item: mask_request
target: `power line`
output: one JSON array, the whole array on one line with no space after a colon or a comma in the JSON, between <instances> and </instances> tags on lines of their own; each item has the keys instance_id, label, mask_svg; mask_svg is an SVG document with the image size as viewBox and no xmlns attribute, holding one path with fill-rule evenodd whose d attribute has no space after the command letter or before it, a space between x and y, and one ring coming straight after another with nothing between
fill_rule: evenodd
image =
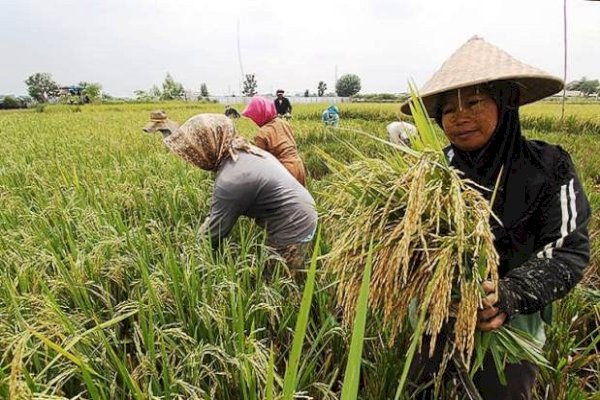
<instances>
[{"instance_id":1,"label":"power line","mask_svg":"<svg viewBox=\"0 0 600 400\"><path fill-rule=\"evenodd\" d=\"M240 40L240 22L238 18L237 23L237 42L238 58L241 74L242 81L244 80L245 76L242 63L241 51Z\"/></svg>"}]
</instances>

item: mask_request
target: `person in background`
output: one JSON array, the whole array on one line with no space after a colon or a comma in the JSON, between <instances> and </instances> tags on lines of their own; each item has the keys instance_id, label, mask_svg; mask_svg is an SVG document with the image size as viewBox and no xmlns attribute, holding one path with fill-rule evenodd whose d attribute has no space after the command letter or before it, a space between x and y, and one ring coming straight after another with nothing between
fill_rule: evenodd
<instances>
[{"instance_id":1,"label":"person in background","mask_svg":"<svg viewBox=\"0 0 600 400\"><path fill-rule=\"evenodd\" d=\"M339 110L337 106L335 105L330 105L322 114L322 121L325 126L330 126L337 127L339 123L340 118L339 114Z\"/></svg>"},{"instance_id":2,"label":"person in background","mask_svg":"<svg viewBox=\"0 0 600 400\"><path fill-rule=\"evenodd\" d=\"M226 105L225 108L224 114L228 117L233 119L238 118L240 118L240 115L238 111L233 107L229 105Z\"/></svg>"},{"instance_id":3,"label":"person in background","mask_svg":"<svg viewBox=\"0 0 600 400\"><path fill-rule=\"evenodd\" d=\"M276 98L274 101L275 108L278 116L287 118L291 117L292 107L290 101L284 95L284 90L279 88L276 92Z\"/></svg>"},{"instance_id":4,"label":"person in background","mask_svg":"<svg viewBox=\"0 0 600 400\"><path fill-rule=\"evenodd\" d=\"M278 117L273 103L264 97L254 96L242 113L242 115L249 118L258 125L259 129L255 137L255 142L256 146L274 155L297 180L304 186L305 184L306 176L304 164L299 155L293 131L291 125L286 121Z\"/></svg>"},{"instance_id":5,"label":"person in background","mask_svg":"<svg viewBox=\"0 0 600 400\"><path fill-rule=\"evenodd\" d=\"M487 295L478 314L478 330L489 331L509 325L527 332L542 344L545 340L544 322L551 323L551 303L568 294L581 279L590 258L590 244L587 227L591 216L590 206L569 154L559 146L536 140L529 140L522 136L518 107L547 97L563 89L564 81L519 61L500 49L478 37L473 37L453 54L420 90L425 108L443 130L451 145L444 150L451 165L459 170L490 200L497 186L492 207L496 218L490 220L495 239L494 244L500 257L499 273L500 278L496 288L490 281L483 282L482 289ZM473 376L473 381L484 399L531 399L538 367L526 361L505 366L506 385L500 383L492 357L488 355L484 360L482 369ZM411 368L412 380L421 372L417 382L430 379L441 361L439 351L449 340L447 335L438 338L430 359L429 339L425 341ZM402 113L410 114L409 102L401 106Z\"/></svg>"},{"instance_id":6,"label":"person in background","mask_svg":"<svg viewBox=\"0 0 600 400\"><path fill-rule=\"evenodd\" d=\"M168 118L166 113L161 110L156 110L151 112L150 118L150 122L148 122L142 130L147 133L152 133L157 131L161 132L164 138L172 134L179 127L178 123Z\"/></svg>"},{"instance_id":7,"label":"person in background","mask_svg":"<svg viewBox=\"0 0 600 400\"><path fill-rule=\"evenodd\" d=\"M402 144L410 147L411 143L411 137L417 134L417 130L415 126L407 122L403 121L394 121L387 125L386 128L389 137L389 141L395 144Z\"/></svg>"},{"instance_id":8,"label":"person in background","mask_svg":"<svg viewBox=\"0 0 600 400\"><path fill-rule=\"evenodd\" d=\"M230 118L220 114L200 114L191 118L172 134L163 140L169 150L195 166L215 173L215 179L210 212L200 230L200 239L209 239L213 246L218 246L222 238L226 237L239 217L245 215L255 220L259 226L267 231L267 245L273 248L286 262L290 269L301 269L315 232L318 218L314 200L310 194L283 166L273 155L252 145L238 135Z\"/></svg>"}]
</instances>

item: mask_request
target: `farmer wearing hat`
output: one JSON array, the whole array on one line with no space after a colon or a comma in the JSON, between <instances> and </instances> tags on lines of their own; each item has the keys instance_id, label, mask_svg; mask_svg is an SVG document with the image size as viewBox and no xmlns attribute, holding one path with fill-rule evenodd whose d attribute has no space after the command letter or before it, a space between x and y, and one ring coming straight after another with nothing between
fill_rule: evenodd
<instances>
[{"instance_id":1,"label":"farmer wearing hat","mask_svg":"<svg viewBox=\"0 0 600 400\"><path fill-rule=\"evenodd\" d=\"M284 95L284 90L279 88L276 92L277 97L274 101L275 106L278 116L283 117L290 118L292 111L292 107L290 101Z\"/></svg>"},{"instance_id":2,"label":"farmer wearing hat","mask_svg":"<svg viewBox=\"0 0 600 400\"><path fill-rule=\"evenodd\" d=\"M250 144L236 133L233 123L230 118L220 114L198 114L187 121L171 135L165 138L164 142L171 151L192 164L204 170L215 172L215 181L210 212L200 230L201 237L209 239L214 246L218 246L221 239L228 234L239 217L244 215L254 219L258 225L267 230L267 244L284 258L289 268L297 269L302 267L306 253L315 231L317 220L314 200L308 191L269 153Z\"/></svg>"},{"instance_id":3,"label":"farmer wearing hat","mask_svg":"<svg viewBox=\"0 0 600 400\"><path fill-rule=\"evenodd\" d=\"M163 138L165 138L171 134L177 129L179 125L174 121L168 119L167 115L164 111L160 110L156 110L151 112L150 118L150 122L147 123L143 129L146 133L152 133L158 131L163 135Z\"/></svg>"},{"instance_id":4,"label":"farmer wearing hat","mask_svg":"<svg viewBox=\"0 0 600 400\"><path fill-rule=\"evenodd\" d=\"M473 37L455 52L419 91L427 111L444 131L451 144L445 149L448 161L474 183L484 196L491 200L497 182L497 189L492 206L496 219L491 220L496 249L500 257L498 288L487 282L483 282L483 289L487 295L478 314L478 329L489 332L507 324L528 332L541 343L545 341L544 322L551 322L551 302L563 297L581 280L590 257L590 246L587 227L591 213L589 204L569 154L559 146L524 138L520 127L519 106L539 100L560 91L564 84L562 80L521 62L500 49L478 37ZM507 364L505 369L506 385L500 383L492 358L487 356L481 369L472 379L484 399L530 399L538 368L531 363ZM411 369L412 380L423 382L430 379L440 363L439 351L452 336L440 337L430 359L429 340L424 340L422 349ZM401 108L406 115L411 113L408 101Z\"/></svg>"},{"instance_id":5,"label":"farmer wearing hat","mask_svg":"<svg viewBox=\"0 0 600 400\"><path fill-rule=\"evenodd\" d=\"M304 164L298 152L293 130L290 124L282 118L278 118L273 102L260 96L254 96L242 113L242 115L251 119L259 128L255 137L255 142L256 146L274 155L295 178L304 186L305 184L306 176Z\"/></svg>"}]
</instances>

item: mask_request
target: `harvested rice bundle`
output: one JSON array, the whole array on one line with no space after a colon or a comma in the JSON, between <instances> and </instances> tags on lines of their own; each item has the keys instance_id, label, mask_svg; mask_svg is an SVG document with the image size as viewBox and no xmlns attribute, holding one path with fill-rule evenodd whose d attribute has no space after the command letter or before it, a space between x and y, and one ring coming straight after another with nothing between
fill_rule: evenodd
<instances>
[{"instance_id":1,"label":"harvested rice bundle","mask_svg":"<svg viewBox=\"0 0 600 400\"><path fill-rule=\"evenodd\" d=\"M339 278L338 299L347 320L352 316L361 282L370 239L374 239L373 273L370 291L371 309L383 311L383 319L393 332L399 332L407 316L411 300L416 300L418 314L427 309L426 329L433 341L450 315L452 288L458 288L461 297L456 304L456 316L455 343L466 355L472 352L477 309L480 305L483 293L480 289L483 280L498 281L497 270L498 261L489 227L490 207L481 194L461 180L457 172L446 165L441 154L427 150L415 158L392 161L365 158L348 166L334 165L338 179L332 181L332 191L336 196L327 207L333 212L329 215L340 223L324 224L332 229L331 237L335 237L328 263Z\"/></svg>"},{"instance_id":2,"label":"harvested rice bundle","mask_svg":"<svg viewBox=\"0 0 600 400\"><path fill-rule=\"evenodd\" d=\"M405 156L376 159L364 157L358 149L354 149L360 161L347 165L326 154L321 154L334 172L326 190L324 205L329 212L324 225L332 242L327 264L338 279L338 301L343 311L345 322L350 323L358 296L370 242L373 240L373 268L369 297L371 311L381 316L385 327L390 330L390 343L404 326L412 303L418 317L414 339L418 344L424 332L431 336L431 350L443 326L453 318L454 346L450 351L449 358L456 350L467 367L473 354L475 337L479 338L476 366L487 348L494 347L494 357L504 361L525 358L539 362L543 361L538 349L521 350L519 345L529 345L525 338L521 344L511 333L501 333L505 328L487 335L500 335L498 340L483 339L476 333L477 313L485 296L481 284L488 279L497 287L499 258L495 249L489 222L492 215L490 204L470 181L462 179L459 172L448 165L439 140L418 98L413 94L416 106L412 112L420 134L412 141L412 149L402 145L391 145L403 152Z\"/></svg>"}]
</instances>

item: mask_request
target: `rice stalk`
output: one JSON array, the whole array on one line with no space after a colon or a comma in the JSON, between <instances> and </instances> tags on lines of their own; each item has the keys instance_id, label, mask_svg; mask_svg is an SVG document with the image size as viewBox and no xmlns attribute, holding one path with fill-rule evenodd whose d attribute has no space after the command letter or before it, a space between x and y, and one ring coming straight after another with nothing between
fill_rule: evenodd
<instances>
[{"instance_id":1,"label":"rice stalk","mask_svg":"<svg viewBox=\"0 0 600 400\"><path fill-rule=\"evenodd\" d=\"M455 343L468 360L473 349L473 333L476 323L476 312L482 300L481 282L488 279L496 282L498 258L494 249L488 221L491 211L487 202L480 193L465 183L454 170L433 161L436 155L431 152L425 152L406 169L400 164L390 164L386 160L366 159L335 171L339 179L332 182L331 192L336 194L327 205L333 211L329 214L331 234L334 238L328 264L341 281L338 287L338 300L343 309L346 323L350 323L358 295L369 237L373 236L376 240L373 261L373 275L369 300L372 308L381 312L384 323L390 327L392 333L391 342L403 327L411 301L415 299L419 309L428 308L425 332L435 341L443 325L449 321L453 286L461 295L455 300L456 318ZM424 293L429 285L435 288L430 301L425 302ZM482 269L467 266L484 264ZM366 188L362 192L354 189L358 187ZM329 162L331 157L322 155Z\"/></svg>"},{"instance_id":2,"label":"rice stalk","mask_svg":"<svg viewBox=\"0 0 600 400\"><path fill-rule=\"evenodd\" d=\"M26 344L30 337L30 336L25 333L16 345L11 365L11 369L9 385L9 393L11 399L23 399L27 398L29 393L21 380L21 378L23 367L24 349Z\"/></svg>"}]
</instances>

